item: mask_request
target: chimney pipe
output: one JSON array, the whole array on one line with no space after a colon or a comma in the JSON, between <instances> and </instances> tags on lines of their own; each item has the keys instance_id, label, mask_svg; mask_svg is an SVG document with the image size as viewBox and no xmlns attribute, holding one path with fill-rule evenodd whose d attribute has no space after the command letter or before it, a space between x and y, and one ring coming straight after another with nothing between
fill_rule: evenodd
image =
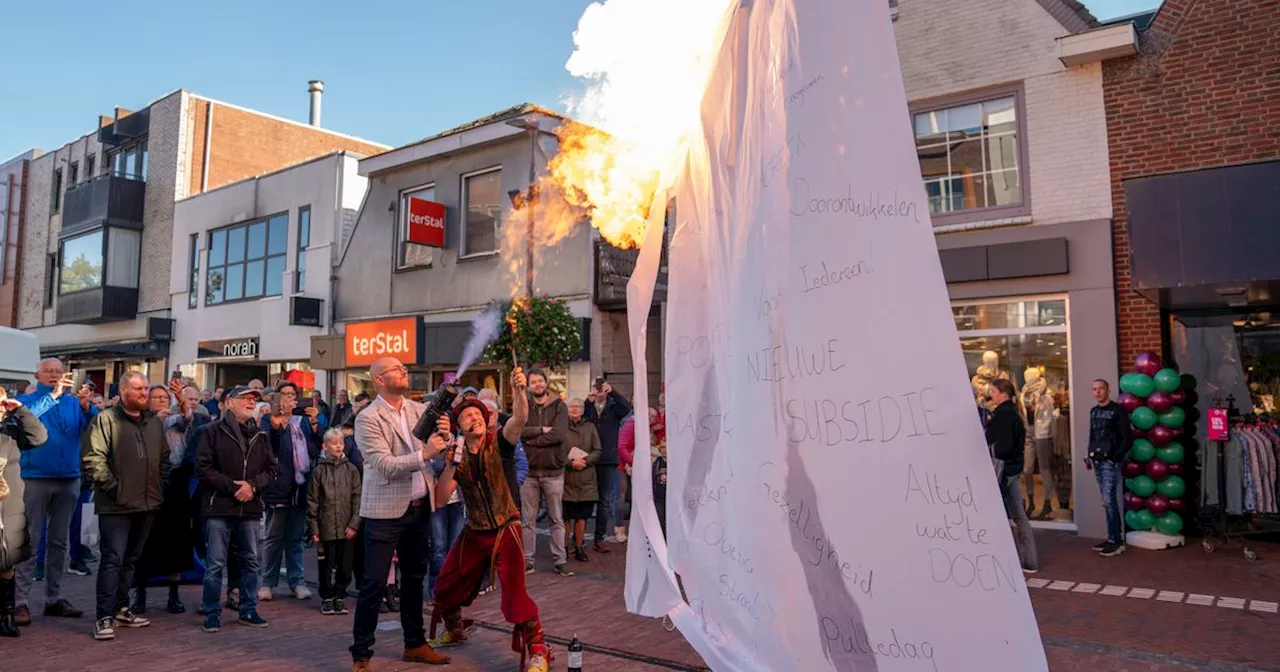
<instances>
[{"instance_id":1,"label":"chimney pipe","mask_svg":"<svg viewBox=\"0 0 1280 672\"><path fill-rule=\"evenodd\" d=\"M310 80L308 89L310 97L310 107L309 124L318 127L321 125L321 102L324 86L323 80Z\"/></svg>"}]
</instances>

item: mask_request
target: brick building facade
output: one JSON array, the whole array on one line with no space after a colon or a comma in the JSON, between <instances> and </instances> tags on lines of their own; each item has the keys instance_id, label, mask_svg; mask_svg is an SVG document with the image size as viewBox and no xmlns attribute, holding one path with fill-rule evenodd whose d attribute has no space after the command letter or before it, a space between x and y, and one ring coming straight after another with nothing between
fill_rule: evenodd
<instances>
[{"instance_id":1,"label":"brick building facade","mask_svg":"<svg viewBox=\"0 0 1280 672\"><path fill-rule=\"evenodd\" d=\"M30 161L42 152L38 150L30 150L0 165L0 327L14 327L17 323L18 301L20 296L21 258L23 232L26 212L26 184L28 177Z\"/></svg>"},{"instance_id":2,"label":"brick building facade","mask_svg":"<svg viewBox=\"0 0 1280 672\"><path fill-rule=\"evenodd\" d=\"M1280 4L1271 0L1166 0L1142 33L1139 54L1103 63L1103 88L1107 111L1107 135L1110 155L1120 356L1123 367L1141 350L1163 351L1166 342L1159 303L1134 291L1130 273L1129 215L1124 183L1133 178L1280 159Z\"/></svg>"}]
</instances>

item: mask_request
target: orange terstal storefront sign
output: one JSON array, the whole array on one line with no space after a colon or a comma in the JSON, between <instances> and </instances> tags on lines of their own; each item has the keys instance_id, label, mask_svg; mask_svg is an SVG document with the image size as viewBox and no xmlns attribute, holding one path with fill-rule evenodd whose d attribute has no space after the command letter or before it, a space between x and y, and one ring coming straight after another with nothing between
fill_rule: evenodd
<instances>
[{"instance_id":1,"label":"orange terstal storefront sign","mask_svg":"<svg viewBox=\"0 0 1280 672\"><path fill-rule=\"evenodd\" d=\"M407 364L417 363L420 352L420 331L417 317L400 318L347 324L345 330L345 362L348 367L368 366L382 357L394 357Z\"/></svg>"}]
</instances>

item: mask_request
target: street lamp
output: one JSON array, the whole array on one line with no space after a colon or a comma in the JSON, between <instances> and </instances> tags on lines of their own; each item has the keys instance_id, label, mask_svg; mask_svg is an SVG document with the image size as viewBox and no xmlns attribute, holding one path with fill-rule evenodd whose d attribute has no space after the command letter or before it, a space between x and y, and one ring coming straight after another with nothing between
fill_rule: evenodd
<instances>
[{"instance_id":1,"label":"street lamp","mask_svg":"<svg viewBox=\"0 0 1280 672\"><path fill-rule=\"evenodd\" d=\"M538 148L538 139L539 125L536 117L522 117L506 121L507 125L528 131L531 141L529 169L529 185L526 205L528 212L526 244L526 297L532 300L533 292L533 286L535 199L536 159Z\"/></svg>"}]
</instances>

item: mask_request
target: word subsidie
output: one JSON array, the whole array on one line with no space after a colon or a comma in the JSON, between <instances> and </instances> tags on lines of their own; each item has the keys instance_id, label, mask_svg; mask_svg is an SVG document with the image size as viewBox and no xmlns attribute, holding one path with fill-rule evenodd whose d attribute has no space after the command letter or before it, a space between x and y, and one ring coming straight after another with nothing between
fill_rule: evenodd
<instances>
[{"instance_id":1,"label":"word subsidie","mask_svg":"<svg viewBox=\"0 0 1280 672\"><path fill-rule=\"evenodd\" d=\"M845 401L816 398L792 398L785 401L782 408L787 428L787 438L793 442L814 442L827 448L847 443L888 443L901 439L912 439L927 436L941 436L947 433L931 419L935 411L931 401L936 388L929 386L920 390L858 401Z\"/></svg>"}]
</instances>

